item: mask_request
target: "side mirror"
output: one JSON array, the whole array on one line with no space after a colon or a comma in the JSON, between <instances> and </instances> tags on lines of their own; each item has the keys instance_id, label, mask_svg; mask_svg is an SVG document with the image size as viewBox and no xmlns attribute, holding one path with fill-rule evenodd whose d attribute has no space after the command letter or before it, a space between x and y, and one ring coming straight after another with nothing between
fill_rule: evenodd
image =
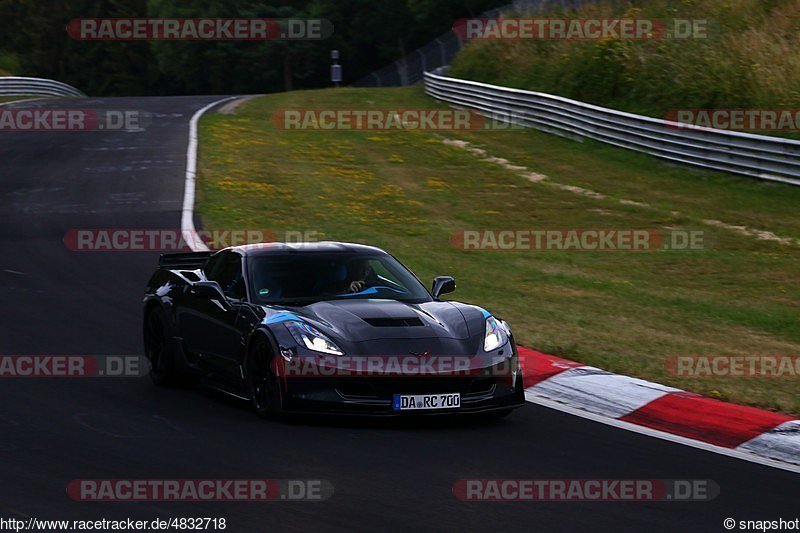
<instances>
[{"instance_id":1,"label":"side mirror","mask_svg":"<svg viewBox=\"0 0 800 533\"><path fill-rule=\"evenodd\" d=\"M433 282L432 293L433 297L438 299L440 295L448 293L455 291L456 287L455 279L450 276L437 276Z\"/></svg>"},{"instance_id":2,"label":"side mirror","mask_svg":"<svg viewBox=\"0 0 800 533\"><path fill-rule=\"evenodd\" d=\"M218 300L220 304L227 307L228 305L227 299L218 282L214 281L202 281L194 283L190 287L190 293L198 297L212 300Z\"/></svg>"}]
</instances>

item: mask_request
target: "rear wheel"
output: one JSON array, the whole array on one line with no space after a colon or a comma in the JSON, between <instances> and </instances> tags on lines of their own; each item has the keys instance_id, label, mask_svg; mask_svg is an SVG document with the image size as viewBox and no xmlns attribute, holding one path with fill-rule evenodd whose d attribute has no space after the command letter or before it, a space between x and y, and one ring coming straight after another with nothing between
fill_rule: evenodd
<instances>
[{"instance_id":1,"label":"rear wheel","mask_svg":"<svg viewBox=\"0 0 800 533\"><path fill-rule=\"evenodd\" d=\"M165 312L158 306L148 313L145 319L144 330L144 337L145 353L151 365L150 376L153 382L159 386L169 386L177 383L178 379L176 368L175 355L172 340L171 330Z\"/></svg>"},{"instance_id":2,"label":"rear wheel","mask_svg":"<svg viewBox=\"0 0 800 533\"><path fill-rule=\"evenodd\" d=\"M250 397L253 408L257 415L268 418L281 413L283 406L283 396L280 381L271 368L273 356L268 340L262 336L258 336L253 342L248 354L245 371L247 392Z\"/></svg>"}]
</instances>

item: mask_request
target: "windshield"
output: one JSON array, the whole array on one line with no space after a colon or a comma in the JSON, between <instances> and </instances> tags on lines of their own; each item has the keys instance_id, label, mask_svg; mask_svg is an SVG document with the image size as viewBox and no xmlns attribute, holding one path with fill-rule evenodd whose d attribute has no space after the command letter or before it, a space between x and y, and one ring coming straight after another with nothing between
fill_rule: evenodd
<instances>
[{"instance_id":1,"label":"windshield","mask_svg":"<svg viewBox=\"0 0 800 533\"><path fill-rule=\"evenodd\" d=\"M315 253L271 254L249 258L248 267L252 298L255 303L273 305L303 305L323 300L346 299L391 299L411 303L429 302L432 298L425 288L405 267L388 254L338 253Z\"/></svg>"}]
</instances>

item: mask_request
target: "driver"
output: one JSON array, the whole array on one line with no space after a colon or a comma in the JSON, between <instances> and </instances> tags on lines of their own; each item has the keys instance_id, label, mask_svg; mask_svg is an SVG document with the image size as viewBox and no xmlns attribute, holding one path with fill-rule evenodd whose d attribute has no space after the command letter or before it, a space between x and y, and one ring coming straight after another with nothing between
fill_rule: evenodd
<instances>
[{"instance_id":1,"label":"driver","mask_svg":"<svg viewBox=\"0 0 800 533\"><path fill-rule=\"evenodd\" d=\"M344 279L327 283L322 290L320 294L333 295L339 295L357 293L362 291L371 286L375 285L376 276L372 267L370 266L368 258L357 257L348 261L344 266L345 270ZM332 268L341 268L341 265Z\"/></svg>"},{"instance_id":2,"label":"driver","mask_svg":"<svg viewBox=\"0 0 800 533\"><path fill-rule=\"evenodd\" d=\"M369 286L374 273L372 268L369 264L368 260L364 258L356 258L347 263L346 267L348 275L344 283L344 290L340 292L351 293L361 292Z\"/></svg>"}]
</instances>

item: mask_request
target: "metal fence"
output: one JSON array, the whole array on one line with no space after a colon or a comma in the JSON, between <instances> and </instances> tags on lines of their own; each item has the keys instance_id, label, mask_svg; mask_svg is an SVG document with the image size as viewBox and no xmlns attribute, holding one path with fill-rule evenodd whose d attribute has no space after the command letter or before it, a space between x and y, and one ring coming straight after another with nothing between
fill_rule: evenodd
<instances>
[{"instance_id":1,"label":"metal fence","mask_svg":"<svg viewBox=\"0 0 800 533\"><path fill-rule=\"evenodd\" d=\"M85 97L86 95L77 89L67 84L53 80L36 78L7 76L9 77L0 77L0 95L7 96L39 95L46 96L64 96Z\"/></svg>"},{"instance_id":2,"label":"metal fence","mask_svg":"<svg viewBox=\"0 0 800 533\"><path fill-rule=\"evenodd\" d=\"M438 69L433 73L425 73L425 90L428 95L459 107L468 108L495 119L571 138L587 138L652 155L669 161L744 175L761 179L800 185L800 141L759 135L681 125L664 120L618 111L548 94L498 86L443 76L445 69Z\"/></svg>"},{"instance_id":3,"label":"metal fence","mask_svg":"<svg viewBox=\"0 0 800 533\"><path fill-rule=\"evenodd\" d=\"M368 75L352 84L356 87L373 87L414 85L423 81L423 73L449 64L464 44L454 31L449 31L429 43L387 66ZM517 0L512 3L481 14L478 18L491 18L498 17L507 12L514 12L522 15L540 13L550 10L563 9L576 9L590 0Z\"/></svg>"}]
</instances>

